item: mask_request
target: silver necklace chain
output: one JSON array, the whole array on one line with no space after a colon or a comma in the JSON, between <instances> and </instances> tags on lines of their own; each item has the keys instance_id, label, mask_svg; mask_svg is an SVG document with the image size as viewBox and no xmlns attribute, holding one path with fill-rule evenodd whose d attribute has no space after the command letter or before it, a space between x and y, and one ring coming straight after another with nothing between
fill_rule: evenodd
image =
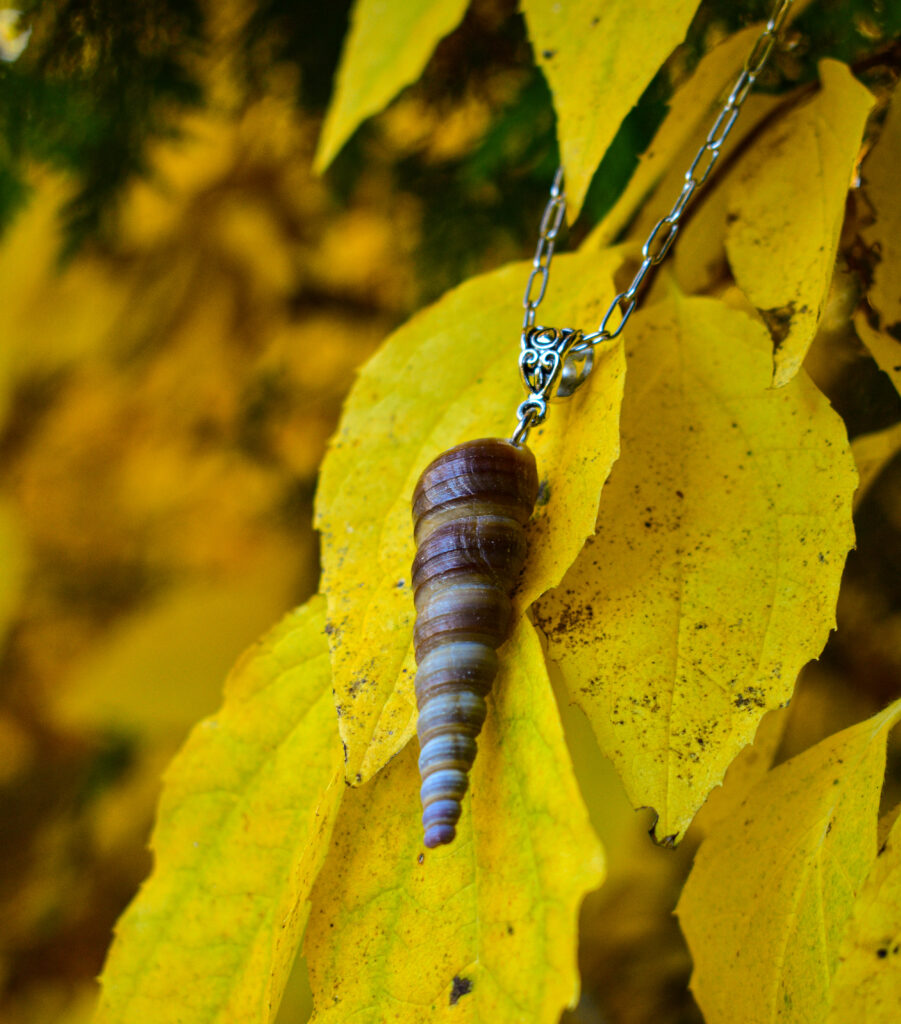
<instances>
[{"instance_id":1,"label":"silver necklace chain","mask_svg":"<svg viewBox=\"0 0 901 1024\"><path fill-rule=\"evenodd\" d=\"M642 261L628 287L613 298L597 330L589 334L573 329L552 328L535 325L536 313L546 293L554 251L566 210L566 197L563 187L564 167L557 168L539 227L539 237L523 299L524 314L521 338L520 371L529 396L517 409L518 425L510 440L517 445L524 444L530 430L546 419L548 402L552 397L567 398L586 379L592 368L594 346L617 337L621 333L639 301L642 286L651 269L665 258L677 235L683 215L697 192L706 182L718 160L724 144L746 99L767 61L794 0L777 0L773 12L745 60L743 68L702 144L685 174L682 189L670 211L654 225L642 247Z\"/></svg>"}]
</instances>

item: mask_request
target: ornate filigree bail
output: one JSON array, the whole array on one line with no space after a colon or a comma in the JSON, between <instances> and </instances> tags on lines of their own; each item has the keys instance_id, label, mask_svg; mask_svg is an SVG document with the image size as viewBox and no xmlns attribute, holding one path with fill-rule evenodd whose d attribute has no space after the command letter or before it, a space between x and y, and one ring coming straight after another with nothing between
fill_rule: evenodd
<instances>
[{"instance_id":1,"label":"ornate filigree bail","mask_svg":"<svg viewBox=\"0 0 901 1024\"><path fill-rule=\"evenodd\" d=\"M515 444L521 444L532 427L544 421L547 413L547 403L552 400L569 398L589 375L593 365L593 346L584 342L583 333L578 329L535 326L522 332L519 366L523 383L530 395L517 409L519 424L512 439Z\"/></svg>"}]
</instances>

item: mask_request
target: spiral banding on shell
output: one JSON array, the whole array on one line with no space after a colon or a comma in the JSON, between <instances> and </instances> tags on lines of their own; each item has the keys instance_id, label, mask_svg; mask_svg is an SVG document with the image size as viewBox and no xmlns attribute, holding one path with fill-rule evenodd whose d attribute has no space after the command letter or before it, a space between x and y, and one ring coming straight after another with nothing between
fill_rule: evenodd
<instances>
[{"instance_id":1,"label":"spiral banding on shell","mask_svg":"<svg viewBox=\"0 0 901 1024\"><path fill-rule=\"evenodd\" d=\"M425 845L430 848L452 841L476 751L476 740L486 716L485 699L497 672L497 649L509 637L512 621L511 593L526 556L524 527L530 517L539 491L535 459L529 450L502 439L481 439L455 447L435 459L422 474L414 492L413 513L417 552L411 573L417 614L414 638L417 666L416 687Z\"/></svg>"}]
</instances>

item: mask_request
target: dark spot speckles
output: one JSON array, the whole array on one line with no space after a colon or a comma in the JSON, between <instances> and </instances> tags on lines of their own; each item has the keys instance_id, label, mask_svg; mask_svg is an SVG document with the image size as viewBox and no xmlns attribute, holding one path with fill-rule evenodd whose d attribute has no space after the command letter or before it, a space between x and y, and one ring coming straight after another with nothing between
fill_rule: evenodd
<instances>
[{"instance_id":1,"label":"dark spot speckles","mask_svg":"<svg viewBox=\"0 0 901 1024\"><path fill-rule=\"evenodd\" d=\"M362 783L362 777L361 773L357 772L355 776L355 780L358 785Z\"/></svg>"},{"instance_id":2,"label":"dark spot speckles","mask_svg":"<svg viewBox=\"0 0 901 1024\"><path fill-rule=\"evenodd\" d=\"M422 865L424 862L424 853L420 852L417 859L418 864Z\"/></svg>"},{"instance_id":3,"label":"dark spot speckles","mask_svg":"<svg viewBox=\"0 0 901 1024\"><path fill-rule=\"evenodd\" d=\"M330 622L326 622L324 629L325 634L329 636L333 634L335 630L335 626Z\"/></svg>"},{"instance_id":4,"label":"dark spot speckles","mask_svg":"<svg viewBox=\"0 0 901 1024\"><path fill-rule=\"evenodd\" d=\"M512 936L514 933L514 928L512 924L508 924L507 927L507 934Z\"/></svg>"},{"instance_id":5,"label":"dark spot speckles","mask_svg":"<svg viewBox=\"0 0 901 1024\"><path fill-rule=\"evenodd\" d=\"M470 979L454 976L452 983L452 989L450 995L450 1005L452 1006L457 1004L461 997L471 992L473 988L473 983Z\"/></svg>"},{"instance_id":6,"label":"dark spot speckles","mask_svg":"<svg viewBox=\"0 0 901 1024\"><path fill-rule=\"evenodd\" d=\"M733 702L737 708L744 708L752 706L762 709L766 708L766 702L760 689L753 686L748 686L744 691L737 694Z\"/></svg>"},{"instance_id":7,"label":"dark spot speckles","mask_svg":"<svg viewBox=\"0 0 901 1024\"><path fill-rule=\"evenodd\" d=\"M542 55L544 59L550 60L556 55L556 51L548 49L542 51Z\"/></svg>"},{"instance_id":8,"label":"dark spot speckles","mask_svg":"<svg viewBox=\"0 0 901 1024\"><path fill-rule=\"evenodd\" d=\"M551 492L550 485L547 480L542 480L539 485L538 495L536 501L536 508L546 506L550 500Z\"/></svg>"},{"instance_id":9,"label":"dark spot speckles","mask_svg":"<svg viewBox=\"0 0 901 1024\"><path fill-rule=\"evenodd\" d=\"M349 695L354 698L358 695L358 693L368 685L369 681L365 676L361 677L358 677L353 680L348 688Z\"/></svg>"},{"instance_id":10,"label":"dark spot speckles","mask_svg":"<svg viewBox=\"0 0 901 1024\"><path fill-rule=\"evenodd\" d=\"M880 947L880 948L876 950L876 954L877 958L881 959L885 959L888 955L888 949L884 947Z\"/></svg>"}]
</instances>

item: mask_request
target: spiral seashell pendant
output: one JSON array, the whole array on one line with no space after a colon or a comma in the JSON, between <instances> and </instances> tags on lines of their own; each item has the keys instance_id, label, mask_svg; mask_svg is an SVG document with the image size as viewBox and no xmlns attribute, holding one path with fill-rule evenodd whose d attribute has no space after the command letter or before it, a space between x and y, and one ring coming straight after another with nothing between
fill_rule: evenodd
<instances>
[{"instance_id":1,"label":"spiral seashell pendant","mask_svg":"<svg viewBox=\"0 0 901 1024\"><path fill-rule=\"evenodd\" d=\"M509 636L512 624L511 593L527 554L524 527L531 516L539 490L535 458L528 449L503 439L489 438L464 443L440 455L422 473L413 496L413 515L417 552L411 569L417 618L413 637L417 663L416 688L425 845L430 848L452 842L476 749L476 740L486 716L485 700L497 671L497 650Z\"/></svg>"}]
</instances>

